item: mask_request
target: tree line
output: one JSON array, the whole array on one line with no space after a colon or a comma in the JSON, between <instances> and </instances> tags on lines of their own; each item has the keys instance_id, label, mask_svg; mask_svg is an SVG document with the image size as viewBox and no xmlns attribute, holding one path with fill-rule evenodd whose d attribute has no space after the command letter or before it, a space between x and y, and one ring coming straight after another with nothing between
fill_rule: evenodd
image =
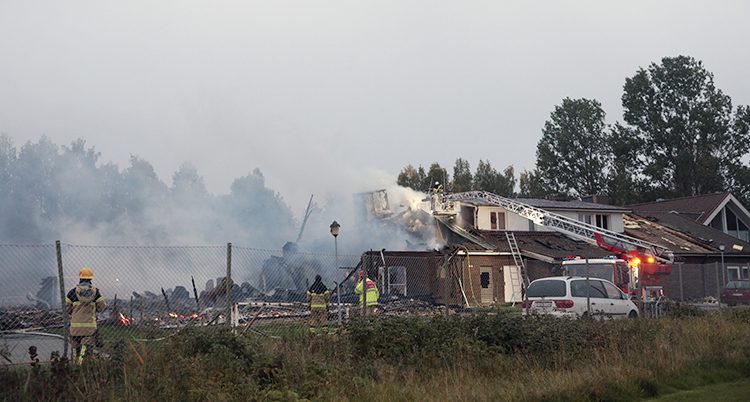
<instances>
[{"instance_id":1,"label":"tree line","mask_svg":"<svg viewBox=\"0 0 750 402\"><path fill-rule=\"evenodd\" d=\"M435 181L445 182L451 191L483 190L495 192L500 195L544 198L554 196L578 198L589 195L607 195L612 203L623 205L660 199L699 195L728 190L745 202L750 201L750 165L742 160L750 154L750 107L741 105L733 108L731 97L715 86L713 74L705 68L702 62L688 56L664 57L660 62L638 69L633 76L626 78L622 94L623 119L612 124L606 123L606 113L597 99L566 98L554 108L542 129L542 137L537 144L535 168L519 173L517 193L512 165L500 173L491 167L489 161L480 161L475 174L471 174L468 162L460 158L456 160L452 180L439 164L433 163L426 173L422 167L405 166L398 176L398 184L422 191Z\"/></svg>"},{"instance_id":2,"label":"tree line","mask_svg":"<svg viewBox=\"0 0 750 402\"><path fill-rule=\"evenodd\" d=\"M221 244L229 238L238 243L258 247L278 247L286 241L294 238L297 228L292 212L279 194L266 186L263 174L257 169L233 181L229 195L215 195L208 192L203 179L195 167L185 163L175 172L169 185L160 180L150 162L132 155L128 166L123 169L112 163L99 163L100 154L81 139L61 147L45 138L16 147L9 136L0 134L0 224L0 242L23 243L49 242L59 239L96 244Z\"/></svg>"}]
</instances>

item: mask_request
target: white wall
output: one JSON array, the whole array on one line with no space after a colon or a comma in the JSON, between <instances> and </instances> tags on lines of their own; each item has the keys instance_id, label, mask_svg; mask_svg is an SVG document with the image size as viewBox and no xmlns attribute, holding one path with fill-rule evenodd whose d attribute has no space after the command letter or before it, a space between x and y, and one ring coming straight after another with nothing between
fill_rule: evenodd
<instances>
[{"instance_id":1,"label":"white wall","mask_svg":"<svg viewBox=\"0 0 750 402\"><path fill-rule=\"evenodd\" d=\"M489 206L478 206L477 229L484 230L490 230L490 212L505 212L505 226L506 230L517 231L554 231L554 229L545 226L535 225L530 229L530 221L513 212L511 212L499 207ZM609 230L620 233L624 232L623 213L607 213L609 216ZM578 221L579 211L557 211L551 210L549 211ZM592 214L603 214L602 211L582 211L579 213Z\"/></svg>"}]
</instances>

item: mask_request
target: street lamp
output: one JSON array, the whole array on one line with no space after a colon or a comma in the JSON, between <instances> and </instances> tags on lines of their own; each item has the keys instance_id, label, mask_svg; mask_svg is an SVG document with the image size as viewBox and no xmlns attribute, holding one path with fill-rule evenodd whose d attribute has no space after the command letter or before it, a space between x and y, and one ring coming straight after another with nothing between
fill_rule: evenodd
<instances>
[{"instance_id":1,"label":"street lamp","mask_svg":"<svg viewBox=\"0 0 750 402\"><path fill-rule=\"evenodd\" d=\"M725 246L726 245L722 244L718 246L721 253L721 259L722 275L722 279L725 286L726 283L726 272L725 268L724 257Z\"/></svg>"},{"instance_id":2,"label":"street lamp","mask_svg":"<svg viewBox=\"0 0 750 402\"><path fill-rule=\"evenodd\" d=\"M334 238L335 250L335 268L338 269L339 267L338 260L337 241L337 237L339 234L340 229L340 225L334 220L330 226L330 232ZM342 321L342 314L341 305L339 284L336 282L337 307L337 316L338 324L341 325Z\"/></svg>"},{"instance_id":3,"label":"street lamp","mask_svg":"<svg viewBox=\"0 0 750 402\"><path fill-rule=\"evenodd\" d=\"M335 254L336 268L338 268L338 262L337 241L337 236L339 235L340 229L340 224L339 224L334 220L330 226L330 232L333 236L334 238L335 250Z\"/></svg>"}]
</instances>

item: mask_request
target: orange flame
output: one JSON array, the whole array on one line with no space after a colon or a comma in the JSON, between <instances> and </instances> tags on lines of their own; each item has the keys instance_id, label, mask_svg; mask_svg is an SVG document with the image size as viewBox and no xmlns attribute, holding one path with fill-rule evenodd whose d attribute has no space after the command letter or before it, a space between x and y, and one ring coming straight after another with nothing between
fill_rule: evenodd
<instances>
[{"instance_id":1,"label":"orange flame","mask_svg":"<svg viewBox=\"0 0 750 402\"><path fill-rule=\"evenodd\" d=\"M176 318L179 316L175 313L169 313L169 317Z\"/></svg>"},{"instance_id":2,"label":"orange flame","mask_svg":"<svg viewBox=\"0 0 750 402\"><path fill-rule=\"evenodd\" d=\"M119 319L120 323L124 326L130 326L131 324L131 319L130 319L126 317L121 313L119 313Z\"/></svg>"}]
</instances>

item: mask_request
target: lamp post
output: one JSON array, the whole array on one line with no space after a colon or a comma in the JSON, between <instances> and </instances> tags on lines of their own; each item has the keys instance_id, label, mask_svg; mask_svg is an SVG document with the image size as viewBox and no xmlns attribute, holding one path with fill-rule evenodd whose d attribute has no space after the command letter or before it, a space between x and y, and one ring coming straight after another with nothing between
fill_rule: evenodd
<instances>
[{"instance_id":1,"label":"lamp post","mask_svg":"<svg viewBox=\"0 0 750 402\"><path fill-rule=\"evenodd\" d=\"M726 245L722 244L718 246L721 253L721 262L722 276L723 284L726 284L726 272L725 268L724 257L725 246Z\"/></svg>"},{"instance_id":2,"label":"lamp post","mask_svg":"<svg viewBox=\"0 0 750 402\"><path fill-rule=\"evenodd\" d=\"M330 232L334 238L335 252L335 268L338 269L339 267L338 260L337 241L337 237L339 233L340 229L340 225L334 220L330 226ZM337 316L338 324L341 325L342 321L342 316L341 305L339 284L336 282L337 307Z\"/></svg>"},{"instance_id":3,"label":"lamp post","mask_svg":"<svg viewBox=\"0 0 750 402\"><path fill-rule=\"evenodd\" d=\"M334 220L330 226L330 232L334 238L335 252L335 260L336 268L338 268L338 262L337 241L337 236L339 235L340 229L340 224L339 224Z\"/></svg>"}]
</instances>

